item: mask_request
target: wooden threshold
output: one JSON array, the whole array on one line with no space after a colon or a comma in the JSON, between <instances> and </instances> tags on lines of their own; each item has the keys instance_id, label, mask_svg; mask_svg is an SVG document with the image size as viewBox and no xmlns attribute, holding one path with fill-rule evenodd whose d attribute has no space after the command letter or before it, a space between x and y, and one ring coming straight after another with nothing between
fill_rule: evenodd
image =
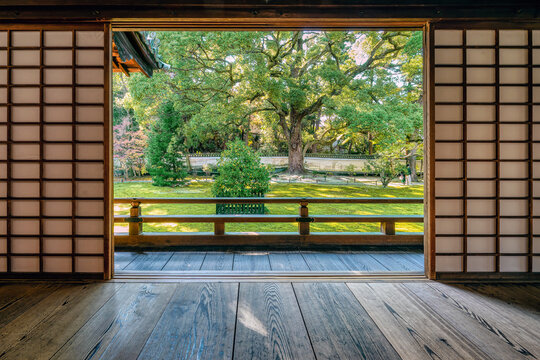
<instances>
[{"instance_id":1,"label":"wooden threshold","mask_svg":"<svg viewBox=\"0 0 540 360\"><path fill-rule=\"evenodd\" d=\"M112 281L119 282L229 282L346 282L374 282L378 281L385 282L426 281L428 280L422 272L383 272L335 271L310 271L306 272L292 271L116 271Z\"/></svg>"}]
</instances>

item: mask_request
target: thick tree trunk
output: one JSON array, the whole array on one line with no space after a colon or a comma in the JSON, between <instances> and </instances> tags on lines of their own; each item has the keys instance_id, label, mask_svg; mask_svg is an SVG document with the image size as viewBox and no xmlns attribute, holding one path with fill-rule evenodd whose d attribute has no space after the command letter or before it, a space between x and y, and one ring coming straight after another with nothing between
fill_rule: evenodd
<instances>
[{"instance_id":1,"label":"thick tree trunk","mask_svg":"<svg viewBox=\"0 0 540 360\"><path fill-rule=\"evenodd\" d=\"M289 169L289 173L294 174L300 174L304 173L304 157L302 144L301 131L296 131L291 134L289 143L288 154Z\"/></svg>"}]
</instances>

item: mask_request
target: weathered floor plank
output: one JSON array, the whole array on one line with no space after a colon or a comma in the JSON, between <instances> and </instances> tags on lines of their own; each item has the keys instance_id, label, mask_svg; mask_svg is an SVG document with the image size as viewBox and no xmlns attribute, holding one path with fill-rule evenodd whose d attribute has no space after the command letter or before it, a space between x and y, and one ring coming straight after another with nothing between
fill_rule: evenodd
<instances>
[{"instance_id":1,"label":"weathered floor plank","mask_svg":"<svg viewBox=\"0 0 540 360\"><path fill-rule=\"evenodd\" d=\"M300 253L296 252L272 252L269 254L269 258L272 271L309 271L309 267Z\"/></svg>"},{"instance_id":2,"label":"weathered floor plank","mask_svg":"<svg viewBox=\"0 0 540 360\"><path fill-rule=\"evenodd\" d=\"M152 271L158 271L163 269L163 268L173 255L173 252L145 252L138 255L130 264L125 267L125 270Z\"/></svg>"},{"instance_id":3,"label":"weathered floor plank","mask_svg":"<svg viewBox=\"0 0 540 360\"><path fill-rule=\"evenodd\" d=\"M342 261L337 253L315 253L303 252L301 253L311 271L351 271Z\"/></svg>"},{"instance_id":4,"label":"weathered floor plank","mask_svg":"<svg viewBox=\"0 0 540 360\"><path fill-rule=\"evenodd\" d=\"M169 271L191 271L200 270L202 264L204 260L206 253L204 252L175 252L169 260L162 270Z\"/></svg>"},{"instance_id":5,"label":"weathered floor plank","mask_svg":"<svg viewBox=\"0 0 540 360\"><path fill-rule=\"evenodd\" d=\"M379 262L392 271L417 272L421 272L424 270L422 266L404 257L398 253L371 252L369 254Z\"/></svg>"},{"instance_id":6,"label":"weathered floor plank","mask_svg":"<svg viewBox=\"0 0 540 360\"><path fill-rule=\"evenodd\" d=\"M491 359L533 359L529 349L525 349L521 344L521 340L517 338L518 334L508 334L500 330L495 322L488 321L476 313L470 310L471 303L457 301L450 297L444 293L433 288L429 284L423 283L408 283L402 285L411 291L411 293L418 297L430 307L427 311L434 313L443 318L456 330L463 334L467 339L473 343Z\"/></svg>"},{"instance_id":7,"label":"weathered floor plank","mask_svg":"<svg viewBox=\"0 0 540 360\"><path fill-rule=\"evenodd\" d=\"M174 286L169 286L162 284L128 284L115 294L52 358L70 360L79 358L90 359L136 359L175 290Z\"/></svg>"},{"instance_id":8,"label":"weathered floor plank","mask_svg":"<svg viewBox=\"0 0 540 360\"><path fill-rule=\"evenodd\" d=\"M25 316L20 316L1 330L0 336L3 340L1 346L0 359L49 359L104 305L124 284L112 283L103 284L95 283L90 284L69 289L67 299L63 296L58 297L54 296L51 304L48 298L43 300L46 304L39 303L31 309L38 309L38 313L29 311L33 315L40 320ZM25 325L25 320L30 321L32 326ZM47 316L41 315L41 311L48 312ZM57 303L57 299L64 299L62 303Z\"/></svg>"},{"instance_id":9,"label":"weathered floor plank","mask_svg":"<svg viewBox=\"0 0 540 360\"><path fill-rule=\"evenodd\" d=\"M238 289L238 284L232 283L183 283L177 285L176 290L140 354L138 359L232 359Z\"/></svg>"},{"instance_id":10,"label":"weathered floor plank","mask_svg":"<svg viewBox=\"0 0 540 360\"><path fill-rule=\"evenodd\" d=\"M368 254L346 253L344 254L339 254L340 260L347 266L349 270L353 271L374 272L382 272L389 271L389 269L377 261L372 257Z\"/></svg>"},{"instance_id":11,"label":"weathered floor plank","mask_svg":"<svg viewBox=\"0 0 540 360\"><path fill-rule=\"evenodd\" d=\"M540 297L534 291L538 289L534 285L520 284L498 284L494 285L490 284L471 284L467 285L461 285L462 288L485 295L490 301L501 301L515 308L520 309L525 312L540 315Z\"/></svg>"},{"instance_id":12,"label":"weathered floor plank","mask_svg":"<svg viewBox=\"0 0 540 360\"><path fill-rule=\"evenodd\" d=\"M208 252L201 267L201 270L210 271L231 271L233 267L234 254L230 253L222 252Z\"/></svg>"},{"instance_id":13,"label":"weathered floor plank","mask_svg":"<svg viewBox=\"0 0 540 360\"><path fill-rule=\"evenodd\" d=\"M234 354L234 359L301 359L306 360L315 359L313 352L292 287L290 283L242 283L240 286Z\"/></svg>"},{"instance_id":14,"label":"weathered floor plank","mask_svg":"<svg viewBox=\"0 0 540 360\"><path fill-rule=\"evenodd\" d=\"M293 285L317 359L383 359L388 360L401 358L346 285L342 283L295 283Z\"/></svg>"},{"instance_id":15,"label":"weathered floor plank","mask_svg":"<svg viewBox=\"0 0 540 360\"><path fill-rule=\"evenodd\" d=\"M267 252L243 252L234 254L233 270L238 271L270 271L271 269L269 260Z\"/></svg>"},{"instance_id":16,"label":"weathered floor plank","mask_svg":"<svg viewBox=\"0 0 540 360\"><path fill-rule=\"evenodd\" d=\"M114 255L114 269L117 270L122 270L126 268L138 255L137 253L133 252L115 252Z\"/></svg>"},{"instance_id":17,"label":"weathered floor plank","mask_svg":"<svg viewBox=\"0 0 540 360\"><path fill-rule=\"evenodd\" d=\"M438 316L424 312L424 305L416 298L403 289L399 284L383 283L349 283L348 286L361 304L366 310L382 332L403 359L445 359L449 360L460 359L484 359L487 355L483 353L459 333L453 330Z\"/></svg>"}]
</instances>

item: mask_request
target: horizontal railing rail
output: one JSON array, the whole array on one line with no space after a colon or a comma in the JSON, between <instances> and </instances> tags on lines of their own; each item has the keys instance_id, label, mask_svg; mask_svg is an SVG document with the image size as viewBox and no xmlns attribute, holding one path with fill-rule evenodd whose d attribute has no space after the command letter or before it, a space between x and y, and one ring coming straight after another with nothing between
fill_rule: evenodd
<instances>
[{"instance_id":1,"label":"horizontal railing rail","mask_svg":"<svg viewBox=\"0 0 540 360\"><path fill-rule=\"evenodd\" d=\"M114 215L114 223L128 223L128 234L115 234L116 242L127 246L138 245L146 246L163 245L270 245L349 244L374 244L378 245L421 244L423 239L423 233L396 233L396 223L420 223L424 221L424 215L309 215L309 204L419 204L423 203L423 198L307 198L303 197L235 198L115 198L114 204L131 204L129 215ZM238 215L233 214L199 215L142 215L141 204L222 204L224 203L253 204L299 204L299 215L264 215L260 214ZM225 233L225 223L298 223L298 233L259 233L255 232ZM168 232L144 233L142 227L143 223L214 223L214 231L209 233L174 233ZM354 233L346 232L324 233L311 233L310 223L380 223L380 233Z\"/></svg>"}]
</instances>

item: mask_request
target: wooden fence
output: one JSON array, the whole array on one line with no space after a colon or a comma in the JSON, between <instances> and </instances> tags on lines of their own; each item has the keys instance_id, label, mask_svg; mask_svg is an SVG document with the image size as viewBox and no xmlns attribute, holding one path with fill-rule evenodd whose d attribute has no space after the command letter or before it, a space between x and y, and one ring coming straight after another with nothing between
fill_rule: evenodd
<instances>
[{"instance_id":1,"label":"wooden fence","mask_svg":"<svg viewBox=\"0 0 540 360\"><path fill-rule=\"evenodd\" d=\"M396 223L420 223L424 221L424 215L309 215L309 204L350 204L423 204L423 198L279 198L116 198L114 204L131 204L130 215L114 215L114 223L128 223L129 232L115 234L115 245L127 247L205 246L287 246L304 247L314 245L420 245L423 241L423 233L396 233ZM262 215L258 214L242 215L142 215L143 204L232 204L258 204L295 203L299 204L299 215ZM189 232L183 233L161 232L142 232L142 223L214 223L214 232ZM225 232L225 223L298 223L298 232ZM381 232L310 232L310 223L379 223Z\"/></svg>"}]
</instances>

